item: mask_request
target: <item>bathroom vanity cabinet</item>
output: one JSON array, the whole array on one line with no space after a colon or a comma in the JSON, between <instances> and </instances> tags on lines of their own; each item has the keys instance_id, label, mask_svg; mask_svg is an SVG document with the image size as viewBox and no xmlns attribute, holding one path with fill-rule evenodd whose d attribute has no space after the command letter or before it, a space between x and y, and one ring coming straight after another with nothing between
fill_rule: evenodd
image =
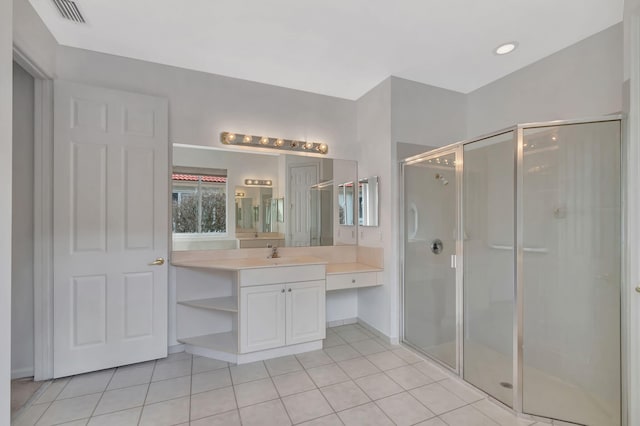
<instances>
[{"instance_id":1,"label":"bathroom vanity cabinet","mask_svg":"<svg viewBox=\"0 0 640 426\"><path fill-rule=\"evenodd\" d=\"M325 284L324 280L311 281L241 287L240 293L240 353L244 353L325 339Z\"/></svg>"},{"instance_id":2,"label":"bathroom vanity cabinet","mask_svg":"<svg viewBox=\"0 0 640 426\"><path fill-rule=\"evenodd\" d=\"M321 349L327 326L326 293L358 290L383 285L383 251L379 248L341 246L283 249L284 257L273 259L265 257L269 250L248 250L177 252L172 256L174 279L176 286L176 339L184 345L186 352L239 364Z\"/></svg>"},{"instance_id":3,"label":"bathroom vanity cabinet","mask_svg":"<svg viewBox=\"0 0 640 426\"><path fill-rule=\"evenodd\" d=\"M182 282L178 297L178 341L184 344L187 352L240 364L263 359L321 349L326 330L325 281L325 260L311 257L282 259L233 259L217 262L182 264L180 269L192 269L195 273L211 275L210 285L206 286ZM230 330L220 331L221 326Z\"/></svg>"}]
</instances>

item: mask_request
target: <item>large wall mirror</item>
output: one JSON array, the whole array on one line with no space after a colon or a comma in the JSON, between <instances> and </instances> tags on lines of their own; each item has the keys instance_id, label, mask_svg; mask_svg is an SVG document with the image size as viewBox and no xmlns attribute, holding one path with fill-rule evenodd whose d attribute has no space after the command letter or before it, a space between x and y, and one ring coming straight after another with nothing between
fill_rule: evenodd
<instances>
[{"instance_id":1,"label":"large wall mirror","mask_svg":"<svg viewBox=\"0 0 640 426\"><path fill-rule=\"evenodd\" d=\"M173 149L172 198L172 216L173 250L198 250L298 246L321 246L357 244L357 234L354 227L341 223L341 216L355 218L357 213L352 184L351 201L345 212L338 186L345 182L357 182L357 165L355 161L322 158L280 153L258 153L176 144Z\"/></svg>"}]
</instances>

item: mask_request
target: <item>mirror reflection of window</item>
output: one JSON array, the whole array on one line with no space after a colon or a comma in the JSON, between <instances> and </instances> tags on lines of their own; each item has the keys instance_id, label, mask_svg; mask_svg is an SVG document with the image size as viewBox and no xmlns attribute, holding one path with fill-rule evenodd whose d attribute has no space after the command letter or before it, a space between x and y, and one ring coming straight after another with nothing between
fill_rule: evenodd
<instances>
[{"instance_id":1,"label":"mirror reflection of window","mask_svg":"<svg viewBox=\"0 0 640 426\"><path fill-rule=\"evenodd\" d=\"M172 202L173 217L172 229L175 234L223 234L227 232L226 223L226 198L227 184L226 169L223 174L220 170L212 170L209 174L204 171L197 173L187 173L175 168L172 177Z\"/></svg>"}]
</instances>

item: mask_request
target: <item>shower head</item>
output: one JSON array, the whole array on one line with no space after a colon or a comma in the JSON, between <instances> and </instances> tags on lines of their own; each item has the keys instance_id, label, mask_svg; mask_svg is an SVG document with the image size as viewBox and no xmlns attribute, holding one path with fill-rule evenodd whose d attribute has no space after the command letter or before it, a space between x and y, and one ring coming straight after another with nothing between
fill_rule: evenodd
<instances>
[{"instance_id":1,"label":"shower head","mask_svg":"<svg viewBox=\"0 0 640 426\"><path fill-rule=\"evenodd\" d=\"M439 173L435 175L435 179L439 181L444 186L448 185L449 181L442 175L440 175Z\"/></svg>"}]
</instances>

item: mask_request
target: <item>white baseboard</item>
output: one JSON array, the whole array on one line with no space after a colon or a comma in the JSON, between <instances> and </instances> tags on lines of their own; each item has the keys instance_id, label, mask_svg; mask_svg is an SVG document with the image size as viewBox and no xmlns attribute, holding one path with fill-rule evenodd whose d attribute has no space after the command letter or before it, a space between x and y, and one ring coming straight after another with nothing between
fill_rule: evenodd
<instances>
[{"instance_id":1,"label":"white baseboard","mask_svg":"<svg viewBox=\"0 0 640 426\"><path fill-rule=\"evenodd\" d=\"M385 334L365 321L357 317L353 318L331 321L327 322L327 328L331 328L351 324L359 324L378 338L392 345L399 345L399 337L390 337Z\"/></svg>"},{"instance_id":2,"label":"white baseboard","mask_svg":"<svg viewBox=\"0 0 640 426\"><path fill-rule=\"evenodd\" d=\"M33 377L34 375L34 368L32 367L26 367L28 368L14 369L11 372L11 379L18 379L28 377Z\"/></svg>"},{"instance_id":3,"label":"white baseboard","mask_svg":"<svg viewBox=\"0 0 640 426\"><path fill-rule=\"evenodd\" d=\"M183 344L176 344L178 345L169 346L168 349L168 354L171 354L183 352L185 351L185 345Z\"/></svg>"},{"instance_id":4,"label":"white baseboard","mask_svg":"<svg viewBox=\"0 0 640 426\"><path fill-rule=\"evenodd\" d=\"M331 328L341 326L343 325L354 324L358 322L358 318L354 316L354 318L343 319L339 320L329 321L326 324L326 328Z\"/></svg>"},{"instance_id":5,"label":"white baseboard","mask_svg":"<svg viewBox=\"0 0 640 426\"><path fill-rule=\"evenodd\" d=\"M382 332L365 321L357 317L357 323L380 339L392 345L399 345L399 339L396 337L393 338L388 336Z\"/></svg>"}]
</instances>

